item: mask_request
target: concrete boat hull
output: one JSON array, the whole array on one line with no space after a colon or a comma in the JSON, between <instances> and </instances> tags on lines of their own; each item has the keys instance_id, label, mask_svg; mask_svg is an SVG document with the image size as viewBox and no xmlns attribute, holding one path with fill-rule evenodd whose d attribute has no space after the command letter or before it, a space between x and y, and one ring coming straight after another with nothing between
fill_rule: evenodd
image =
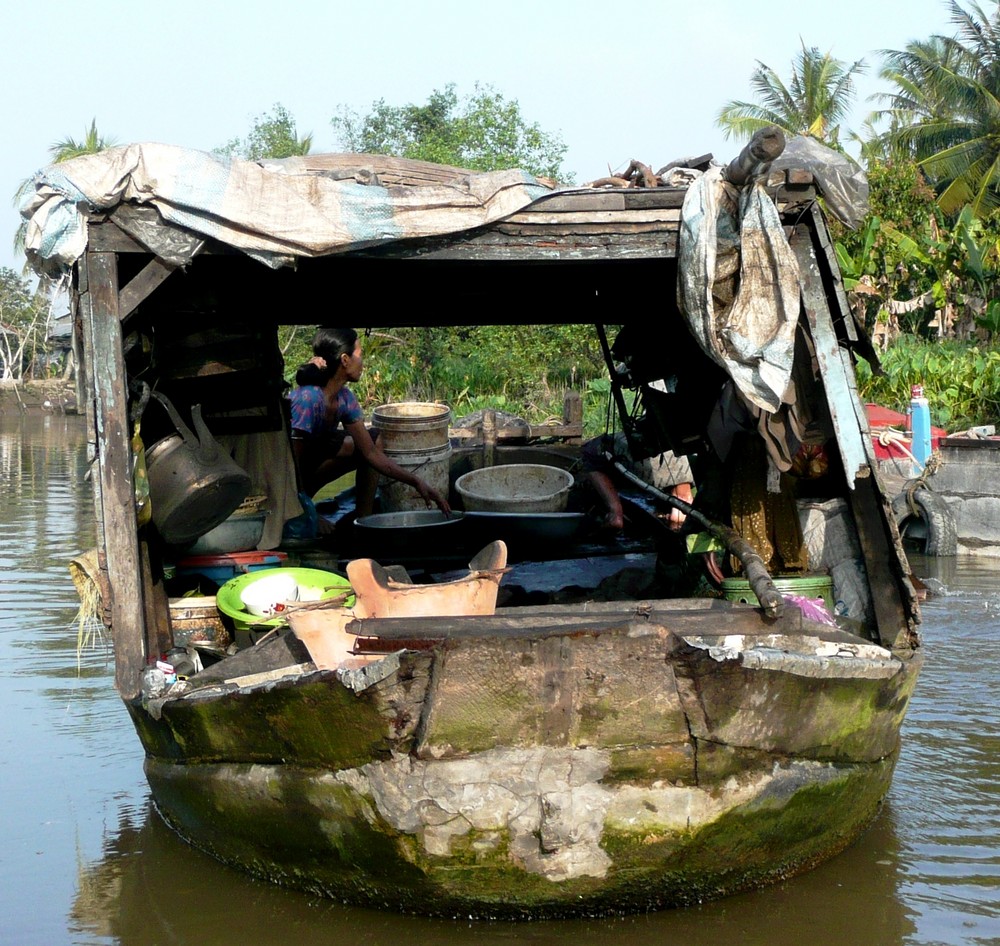
<instances>
[{"instance_id":1,"label":"concrete boat hull","mask_svg":"<svg viewBox=\"0 0 1000 946\"><path fill-rule=\"evenodd\" d=\"M345 901L422 913L486 917L531 917L608 914L684 905L777 881L811 867L848 846L872 820L890 784L902 720L920 663L819 626L792 634L687 634L654 620L540 636L451 638L431 651L394 654L358 673L308 672L220 693L196 691L153 708L130 707L147 752L146 770L160 813L193 845L263 878Z\"/></svg>"},{"instance_id":2,"label":"concrete boat hull","mask_svg":"<svg viewBox=\"0 0 1000 946\"><path fill-rule=\"evenodd\" d=\"M453 778L455 763L400 764L394 773L380 768L329 773L286 766L236 764L179 766L149 759L145 768L161 813L193 845L260 878L351 903L433 915L521 918L614 914L688 905L780 881L817 865L850 845L872 821L890 784L895 757L856 765L796 762L778 764L770 771L747 771L729 791L626 785L609 789L594 781L577 784L565 773L599 772L608 761L592 750L493 750L469 761L476 766L510 773L482 787L468 782L449 793L456 798L464 791L509 795L514 818L466 817L459 802L454 806L469 826L454 834L403 821L384 811L372 783L422 787L416 803L437 813L442 807L424 786ZM510 785L527 767L549 781L515 796Z\"/></svg>"}]
</instances>

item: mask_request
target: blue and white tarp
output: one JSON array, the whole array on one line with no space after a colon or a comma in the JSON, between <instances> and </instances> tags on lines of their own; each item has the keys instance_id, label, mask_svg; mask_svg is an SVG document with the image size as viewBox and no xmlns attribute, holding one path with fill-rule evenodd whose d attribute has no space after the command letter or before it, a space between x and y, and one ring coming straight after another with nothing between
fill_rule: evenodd
<instances>
[{"instance_id":1,"label":"blue and white tarp","mask_svg":"<svg viewBox=\"0 0 1000 946\"><path fill-rule=\"evenodd\" d=\"M34 268L52 274L67 271L87 247L88 213L111 211L125 203L155 208L162 220L193 234L232 246L273 267L285 266L298 257L315 257L367 247L388 241L440 235L480 227L512 214L551 190L524 171L475 172L457 170L429 183L384 185L366 163L381 160L356 154L357 174L345 170L344 156L324 169L323 156L256 162L238 160L174 146L146 143L118 147L48 166L34 176L34 190L20 210L27 220L26 253Z\"/></svg>"}]
</instances>

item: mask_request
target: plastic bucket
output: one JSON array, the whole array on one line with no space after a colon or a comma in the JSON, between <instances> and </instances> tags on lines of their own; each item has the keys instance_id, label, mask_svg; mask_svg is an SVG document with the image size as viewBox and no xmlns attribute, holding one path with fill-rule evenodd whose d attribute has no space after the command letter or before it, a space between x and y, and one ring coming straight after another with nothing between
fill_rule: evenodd
<instances>
[{"instance_id":1,"label":"plastic bucket","mask_svg":"<svg viewBox=\"0 0 1000 946\"><path fill-rule=\"evenodd\" d=\"M823 600L830 613L834 614L833 580L828 576L802 576L798 577L777 577L772 579L777 591L782 594L796 595L807 598ZM722 581L722 589L726 599L759 606L759 601L751 589L749 582L745 579L729 578Z\"/></svg>"},{"instance_id":2,"label":"plastic bucket","mask_svg":"<svg viewBox=\"0 0 1000 946\"><path fill-rule=\"evenodd\" d=\"M448 432L452 410L445 404L434 402L401 402L382 405L373 410L372 425L379 433L379 443L385 454L400 466L418 476L444 496L448 496L450 467L452 452ZM426 509L426 503L413 488L394 480L383 477L380 481L379 490L382 512L399 512Z\"/></svg>"},{"instance_id":3,"label":"plastic bucket","mask_svg":"<svg viewBox=\"0 0 1000 946\"><path fill-rule=\"evenodd\" d=\"M449 479L452 450L450 443L446 441L445 445L432 452L384 449L386 456L393 460L400 466L419 477L439 492L442 496L447 497L449 489ZM382 512L401 512L427 509L425 502L414 488L398 481L382 477L380 480L379 491Z\"/></svg>"},{"instance_id":4,"label":"plastic bucket","mask_svg":"<svg viewBox=\"0 0 1000 946\"><path fill-rule=\"evenodd\" d=\"M402 402L383 405L375 408L372 418L372 426L379 431L380 441L386 453L409 453L426 455L438 452L450 444L448 433L452 410L446 405L434 402Z\"/></svg>"}]
</instances>

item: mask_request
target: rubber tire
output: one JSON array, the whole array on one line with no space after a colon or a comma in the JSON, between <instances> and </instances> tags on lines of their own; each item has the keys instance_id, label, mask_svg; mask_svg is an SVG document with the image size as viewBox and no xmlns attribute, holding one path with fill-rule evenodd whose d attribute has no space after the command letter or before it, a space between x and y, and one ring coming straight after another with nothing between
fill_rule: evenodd
<instances>
[{"instance_id":1,"label":"rubber tire","mask_svg":"<svg viewBox=\"0 0 1000 946\"><path fill-rule=\"evenodd\" d=\"M917 510L917 516L922 522L926 530L924 553L929 556L944 557L957 555L957 532L953 514L947 503L939 496L929 490L918 489L913 492L913 504ZM905 491L893 500L892 509L901 537L905 534L907 522L915 518Z\"/></svg>"}]
</instances>

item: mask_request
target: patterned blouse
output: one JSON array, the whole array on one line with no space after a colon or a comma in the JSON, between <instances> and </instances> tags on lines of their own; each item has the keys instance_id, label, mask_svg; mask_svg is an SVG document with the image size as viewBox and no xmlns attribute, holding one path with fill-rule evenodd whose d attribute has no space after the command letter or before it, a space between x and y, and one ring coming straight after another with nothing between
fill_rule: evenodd
<instances>
[{"instance_id":1,"label":"patterned blouse","mask_svg":"<svg viewBox=\"0 0 1000 946\"><path fill-rule=\"evenodd\" d=\"M290 395L292 437L304 438L333 433L340 424L347 425L363 420L363 412L354 394L346 387L342 387L337 394L336 411L328 411L325 395L322 388L315 386L301 386L294 389Z\"/></svg>"}]
</instances>

